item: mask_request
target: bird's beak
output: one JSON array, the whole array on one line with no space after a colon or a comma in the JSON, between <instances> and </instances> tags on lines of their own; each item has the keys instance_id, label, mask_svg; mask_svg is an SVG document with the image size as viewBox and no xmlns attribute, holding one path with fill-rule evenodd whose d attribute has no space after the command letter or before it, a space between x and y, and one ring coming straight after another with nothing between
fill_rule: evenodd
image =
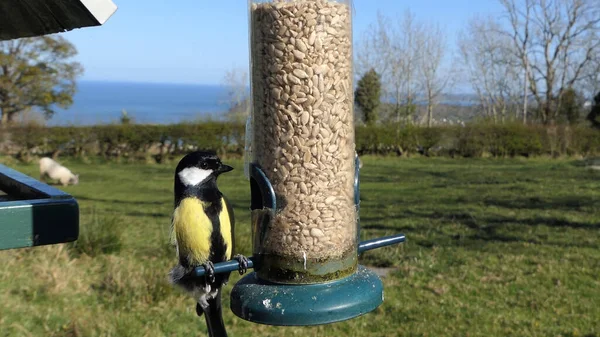
<instances>
[{"instance_id":1,"label":"bird's beak","mask_svg":"<svg viewBox=\"0 0 600 337\"><path fill-rule=\"evenodd\" d=\"M218 172L219 174L232 171L234 168L228 165L222 164L221 164L218 169Z\"/></svg>"}]
</instances>

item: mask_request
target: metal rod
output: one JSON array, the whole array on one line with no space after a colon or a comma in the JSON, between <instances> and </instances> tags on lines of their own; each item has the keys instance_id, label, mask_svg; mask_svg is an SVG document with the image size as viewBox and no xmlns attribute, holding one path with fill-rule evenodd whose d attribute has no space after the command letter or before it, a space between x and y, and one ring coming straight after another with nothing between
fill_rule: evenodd
<instances>
[{"instance_id":1,"label":"metal rod","mask_svg":"<svg viewBox=\"0 0 600 337\"><path fill-rule=\"evenodd\" d=\"M366 251L383 247L401 243L405 241L405 235L401 234L379 238L364 241L360 243L358 249L358 253L360 254Z\"/></svg>"},{"instance_id":2,"label":"metal rod","mask_svg":"<svg viewBox=\"0 0 600 337\"><path fill-rule=\"evenodd\" d=\"M401 234L396 235L373 239L361 242L358 248L358 253L361 254L365 252L370 250L401 243L405 241L405 235ZM214 264L214 270L215 274L237 271L240 266L238 260L230 260L230 261ZM205 275L205 271L204 267L197 267L195 270L195 277L201 277ZM248 257L248 269L252 269L254 266L254 257Z\"/></svg>"},{"instance_id":3,"label":"metal rod","mask_svg":"<svg viewBox=\"0 0 600 337\"><path fill-rule=\"evenodd\" d=\"M215 274L237 271L240 266L239 262L236 260L232 260L215 264L214 265L214 270ZM195 270L195 277L201 277L205 275L205 271L204 267L197 267ZM254 257L248 257L248 269L253 269L254 265L253 261Z\"/></svg>"}]
</instances>

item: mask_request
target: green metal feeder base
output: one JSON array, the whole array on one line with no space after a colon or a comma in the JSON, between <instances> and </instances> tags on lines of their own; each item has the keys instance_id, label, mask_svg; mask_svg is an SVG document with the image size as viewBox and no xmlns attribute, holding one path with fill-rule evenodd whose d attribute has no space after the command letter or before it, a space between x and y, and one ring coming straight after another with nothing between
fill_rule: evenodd
<instances>
[{"instance_id":1,"label":"green metal feeder base","mask_svg":"<svg viewBox=\"0 0 600 337\"><path fill-rule=\"evenodd\" d=\"M250 273L239 281L234 287L231 294L231 310L240 318L256 323L280 326L303 326L327 324L347 320L370 312L377 308L383 301L383 286L381 281L375 273L360 265L356 273L343 279L322 284L306 285L297 285L275 284L258 278L254 272Z\"/></svg>"}]
</instances>

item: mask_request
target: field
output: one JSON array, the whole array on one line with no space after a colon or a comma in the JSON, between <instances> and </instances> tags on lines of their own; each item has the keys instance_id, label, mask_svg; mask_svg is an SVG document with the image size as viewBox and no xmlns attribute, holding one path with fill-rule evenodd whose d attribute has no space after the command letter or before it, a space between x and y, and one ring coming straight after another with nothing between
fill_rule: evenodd
<instances>
[{"instance_id":1,"label":"field","mask_svg":"<svg viewBox=\"0 0 600 337\"><path fill-rule=\"evenodd\" d=\"M365 253L361 263L389 270L384 279L385 301L376 311L349 321L325 326L284 328L259 325L238 319L229 309L229 290L240 277L234 273L225 293L224 315L230 336L473 336L600 336L600 172L587 169L574 160L531 159L527 160L388 158L365 157L361 177L361 219L363 239L399 233L408 236L405 244ZM82 235L77 245L62 245L0 252L0 336L201 336L206 334L205 321L195 315L193 302L166 283L166 274L175 261L167 239L172 200L172 172L176 163L158 165L67 162L80 176L80 185L62 188L77 197L80 204ZM236 240L243 254L250 254L249 205L249 185L243 176L242 161L227 161L237 169L220 179L221 190L234 202L237 224ZM37 167L3 159L11 166L37 178Z\"/></svg>"}]
</instances>

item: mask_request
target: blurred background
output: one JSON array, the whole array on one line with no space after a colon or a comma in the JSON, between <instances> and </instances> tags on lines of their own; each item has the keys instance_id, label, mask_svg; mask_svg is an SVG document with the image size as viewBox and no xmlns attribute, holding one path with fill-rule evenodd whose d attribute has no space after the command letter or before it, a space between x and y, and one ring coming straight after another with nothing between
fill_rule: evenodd
<instances>
[{"instance_id":1,"label":"blurred background","mask_svg":"<svg viewBox=\"0 0 600 337\"><path fill-rule=\"evenodd\" d=\"M600 3L596 0L420 0L354 0L353 21L356 149L361 158L361 239L404 233L408 242L363 254L360 262L380 273L385 287L385 301L376 311L349 321L318 327L277 328L244 322L229 311L229 290L239 277L234 273L224 296L225 321L231 336L599 336L600 252ZM236 170L220 178L219 186L234 204L237 225L236 240L241 254L251 254L249 185L244 173L245 122L250 110L248 4L242 0L205 1L115 0L119 10L103 25L40 37L0 42L0 163L39 178L38 159L49 155L79 175L79 185L59 186L78 199L81 215L81 236L75 243L0 252L0 336L177 336L205 334L205 322L194 314L194 302L167 284L167 271L177 261L167 239L172 209L174 167L183 154L195 149L213 149Z\"/></svg>"}]
</instances>

